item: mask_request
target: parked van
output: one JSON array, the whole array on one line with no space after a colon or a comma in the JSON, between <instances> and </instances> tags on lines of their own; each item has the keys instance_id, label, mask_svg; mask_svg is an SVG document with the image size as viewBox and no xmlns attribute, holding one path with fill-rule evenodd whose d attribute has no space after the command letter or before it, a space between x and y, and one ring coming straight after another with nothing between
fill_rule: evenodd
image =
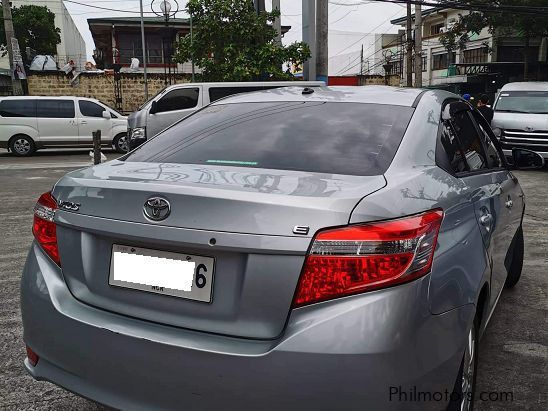
<instances>
[{"instance_id":1,"label":"parked van","mask_svg":"<svg viewBox=\"0 0 548 411\"><path fill-rule=\"evenodd\" d=\"M548 82L517 82L504 85L498 95L494 107L494 115L492 124L495 134L500 140L505 155L510 157L512 148L523 148L535 151L548 160Z\"/></svg>"},{"instance_id":2,"label":"parked van","mask_svg":"<svg viewBox=\"0 0 548 411\"><path fill-rule=\"evenodd\" d=\"M94 99L75 97L52 97L19 96L15 97L0 97L0 148L6 148L17 156L30 156L38 149L57 147L93 147L92 132L101 130L101 142L103 146L111 146L119 152L127 151L126 145L127 127L127 117L123 116L115 110Z\"/></svg>"},{"instance_id":3,"label":"parked van","mask_svg":"<svg viewBox=\"0 0 548 411\"><path fill-rule=\"evenodd\" d=\"M131 137L132 147L136 147L148 138L152 138L164 129L192 113L214 101L234 94L290 86L312 87L326 85L321 81L283 81L281 82L242 82L196 83L179 84L167 87L133 113L128 118L128 133Z\"/></svg>"}]
</instances>

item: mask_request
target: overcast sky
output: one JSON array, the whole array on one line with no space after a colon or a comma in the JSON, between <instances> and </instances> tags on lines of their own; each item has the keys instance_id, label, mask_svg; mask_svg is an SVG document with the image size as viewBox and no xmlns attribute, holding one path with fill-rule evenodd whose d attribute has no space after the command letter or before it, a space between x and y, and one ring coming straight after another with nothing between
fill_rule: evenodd
<instances>
[{"instance_id":1,"label":"overcast sky","mask_svg":"<svg viewBox=\"0 0 548 411\"><path fill-rule=\"evenodd\" d=\"M397 32L397 28L390 25L390 20L405 15L405 5L371 2L360 0L329 0L329 29L333 31L338 30L366 33ZM113 11L101 10L77 4L64 2L84 37L87 44L88 57L93 53L93 41L85 19L89 18L123 16L139 16L139 0L74 0L89 5L128 11L126 13ZM284 44L302 39L301 26L301 0L281 0L282 24L292 26L291 30L284 36ZM144 10L151 13L150 5L153 0L143 0ZM179 0L180 5L183 9L186 4L186 0ZM266 0L267 9L271 9L271 0ZM176 17L186 17L185 13L181 12ZM344 51L355 49L356 45Z\"/></svg>"}]
</instances>

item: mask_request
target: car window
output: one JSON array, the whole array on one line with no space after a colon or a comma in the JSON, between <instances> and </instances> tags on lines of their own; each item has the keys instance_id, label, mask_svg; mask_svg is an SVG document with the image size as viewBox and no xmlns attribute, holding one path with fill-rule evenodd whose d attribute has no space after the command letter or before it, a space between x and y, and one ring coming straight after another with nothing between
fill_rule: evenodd
<instances>
[{"instance_id":1,"label":"car window","mask_svg":"<svg viewBox=\"0 0 548 411\"><path fill-rule=\"evenodd\" d=\"M80 100L79 103L79 108L82 115L88 117L100 117L102 118L103 113L106 109L98 104L97 104L93 102L84 100Z\"/></svg>"},{"instance_id":2,"label":"car window","mask_svg":"<svg viewBox=\"0 0 548 411\"><path fill-rule=\"evenodd\" d=\"M209 88L209 94L210 102L213 102L219 99L235 94L249 92L263 90L274 88L270 86L250 86L246 87L213 87Z\"/></svg>"},{"instance_id":3,"label":"car window","mask_svg":"<svg viewBox=\"0 0 548 411\"><path fill-rule=\"evenodd\" d=\"M483 146L475 125L468 111L463 110L454 114L450 122L455 135L459 142L460 150L459 154L464 156L467 164L469 171L476 171L489 168L488 167Z\"/></svg>"},{"instance_id":4,"label":"car window","mask_svg":"<svg viewBox=\"0 0 548 411\"><path fill-rule=\"evenodd\" d=\"M548 114L548 91L502 91L500 94L495 106L494 111L499 112L520 113L543 114Z\"/></svg>"},{"instance_id":5,"label":"car window","mask_svg":"<svg viewBox=\"0 0 548 411\"><path fill-rule=\"evenodd\" d=\"M499 168L504 166L503 160L501 155L490 134L487 129L488 125L485 121L485 119L478 117L481 115L478 113L474 113L474 117L476 118L476 122L480 130L481 137L486 148L486 155L487 163L489 168Z\"/></svg>"},{"instance_id":6,"label":"car window","mask_svg":"<svg viewBox=\"0 0 548 411\"><path fill-rule=\"evenodd\" d=\"M7 100L0 101L0 116L5 117L36 117L36 100L32 99L11 99Z\"/></svg>"},{"instance_id":7,"label":"car window","mask_svg":"<svg viewBox=\"0 0 548 411\"><path fill-rule=\"evenodd\" d=\"M215 105L209 106L169 128L129 155L126 161L199 164L306 171L333 174L364 175L382 175L390 164L402 139L414 109L410 107L374 104L318 102L262 102Z\"/></svg>"},{"instance_id":8,"label":"car window","mask_svg":"<svg viewBox=\"0 0 548 411\"><path fill-rule=\"evenodd\" d=\"M75 109L73 100L47 99L38 99L37 102L37 117L42 118L75 118Z\"/></svg>"},{"instance_id":9,"label":"car window","mask_svg":"<svg viewBox=\"0 0 548 411\"><path fill-rule=\"evenodd\" d=\"M173 90L169 92L157 102L157 113L178 110L188 109L196 107L198 103L199 92L199 88L183 88L179 89Z\"/></svg>"},{"instance_id":10,"label":"car window","mask_svg":"<svg viewBox=\"0 0 548 411\"><path fill-rule=\"evenodd\" d=\"M442 126L441 140L441 144L446 155L450 166L453 172L457 173L467 171L468 167L465 158L462 153L459 143L452 128L448 122L444 122Z\"/></svg>"}]
</instances>

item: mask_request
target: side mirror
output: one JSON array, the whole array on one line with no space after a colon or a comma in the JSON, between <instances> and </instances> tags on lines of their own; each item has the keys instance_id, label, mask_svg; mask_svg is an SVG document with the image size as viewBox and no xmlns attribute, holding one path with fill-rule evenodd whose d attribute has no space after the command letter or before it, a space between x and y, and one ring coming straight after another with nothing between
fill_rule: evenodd
<instances>
[{"instance_id":1,"label":"side mirror","mask_svg":"<svg viewBox=\"0 0 548 411\"><path fill-rule=\"evenodd\" d=\"M106 110L105 109L102 113L102 117L106 119L111 119L111 113Z\"/></svg>"},{"instance_id":2,"label":"side mirror","mask_svg":"<svg viewBox=\"0 0 548 411\"><path fill-rule=\"evenodd\" d=\"M525 149L517 148L513 148L512 150L513 168L522 170L529 169L539 169L543 167L545 162L544 158L539 154L533 151Z\"/></svg>"},{"instance_id":3,"label":"side mirror","mask_svg":"<svg viewBox=\"0 0 548 411\"><path fill-rule=\"evenodd\" d=\"M149 112L150 114L154 114L158 112L158 105L157 101L153 101L151 104L151 107Z\"/></svg>"}]
</instances>

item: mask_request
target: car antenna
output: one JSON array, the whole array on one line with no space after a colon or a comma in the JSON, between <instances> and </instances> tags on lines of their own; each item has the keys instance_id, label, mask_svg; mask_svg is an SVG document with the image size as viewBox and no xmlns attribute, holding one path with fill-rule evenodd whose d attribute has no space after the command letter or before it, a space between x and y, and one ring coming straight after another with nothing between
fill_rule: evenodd
<instances>
[{"instance_id":1,"label":"car antenna","mask_svg":"<svg viewBox=\"0 0 548 411\"><path fill-rule=\"evenodd\" d=\"M314 89L309 87L305 87L302 91L303 96L304 95L306 94L310 94L314 93Z\"/></svg>"}]
</instances>

